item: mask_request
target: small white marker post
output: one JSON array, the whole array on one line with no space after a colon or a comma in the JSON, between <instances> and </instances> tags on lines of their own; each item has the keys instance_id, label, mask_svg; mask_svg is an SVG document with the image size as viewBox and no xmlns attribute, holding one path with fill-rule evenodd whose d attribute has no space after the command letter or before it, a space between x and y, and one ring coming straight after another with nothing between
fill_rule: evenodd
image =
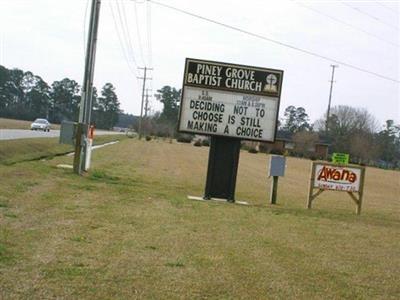
<instances>
[{"instance_id":1,"label":"small white marker post","mask_svg":"<svg viewBox=\"0 0 400 300\"><path fill-rule=\"evenodd\" d=\"M88 171L90 167L91 157L92 149L94 134L94 127L92 124L89 129L87 143L87 149L85 165L85 171Z\"/></svg>"}]
</instances>

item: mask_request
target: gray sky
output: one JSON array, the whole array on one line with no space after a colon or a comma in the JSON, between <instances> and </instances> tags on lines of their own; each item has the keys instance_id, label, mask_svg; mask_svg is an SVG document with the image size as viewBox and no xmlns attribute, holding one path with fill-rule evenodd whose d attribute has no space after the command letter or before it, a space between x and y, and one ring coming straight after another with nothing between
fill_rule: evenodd
<instances>
[{"instance_id":1,"label":"gray sky","mask_svg":"<svg viewBox=\"0 0 400 300\"><path fill-rule=\"evenodd\" d=\"M185 58L189 57L285 70L280 113L289 105L303 106L313 121L323 115L327 108L331 71L330 62L313 56L203 21L165 8L155 4L129 1L102 0L99 34L95 73L95 85L99 88L107 82L112 82L116 87L122 109L129 113L139 114L141 87L136 75L140 73L136 68L145 64L154 68L148 87L155 91L165 85L181 88ZM272 1L251 0L245 1L220 1L158 0L164 3L261 35L395 79L400 81L400 30L400 7L398 1L303 1L299 3L290 0ZM16 67L34 72L49 83L67 77L82 83L84 63L84 40L87 0L0 0L0 64L10 68ZM400 83L387 80L341 65L336 70L332 105L344 104L356 107L365 107L382 123L387 119L394 119L400 123ZM124 57L115 27L112 12L113 11L126 52ZM153 98L151 104L153 109L160 110L162 106ZM126 32L122 33L120 19L124 23L126 15ZM129 34L132 51L127 48ZM331 18L347 23L340 23Z\"/></svg>"}]
</instances>

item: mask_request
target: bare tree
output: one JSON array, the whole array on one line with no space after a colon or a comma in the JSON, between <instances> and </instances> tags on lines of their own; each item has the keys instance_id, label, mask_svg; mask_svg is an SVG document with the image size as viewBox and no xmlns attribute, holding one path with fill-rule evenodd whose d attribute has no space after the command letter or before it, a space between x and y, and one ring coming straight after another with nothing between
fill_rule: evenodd
<instances>
[{"instance_id":1,"label":"bare tree","mask_svg":"<svg viewBox=\"0 0 400 300\"><path fill-rule=\"evenodd\" d=\"M308 157L315 151L315 144L319 139L318 134L316 133L303 130L298 132L293 135L293 139L295 146L294 150L299 154L303 156Z\"/></svg>"},{"instance_id":2,"label":"bare tree","mask_svg":"<svg viewBox=\"0 0 400 300\"><path fill-rule=\"evenodd\" d=\"M332 131L334 134L338 134L345 135L349 133L357 131L374 132L378 129L378 124L374 116L368 112L365 108L355 108L350 106L344 105L340 105L332 108L330 117L328 121L328 131ZM320 131L324 131L325 126L326 114L314 123L314 128Z\"/></svg>"},{"instance_id":3,"label":"bare tree","mask_svg":"<svg viewBox=\"0 0 400 300\"><path fill-rule=\"evenodd\" d=\"M333 152L343 152L350 153L352 157L360 161L366 161L375 157L377 153L376 147L373 146L373 135L377 130L378 126L375 117L364 108L356 108L345 105L341 105L331 108L331 115L328 121L328 132L325 132L325 125L326 115L314 123L314 128L322 132L324 132L331 141Z\"/></svg>"},{"instance_id":4,"label":"bare tree","mask_svg":"<svg viewBox=\"0 0 400 300\"><path fill-rule=\"evenodd\" d=\"M352 155L352 161L354 162L367 164L371 160L376 158L378 154L378 146L374 140L374 136L372 133L360 132L361 133L356 133L352 135L352 139L350 145L350 152Z\"/></svg>"}]
</instances>

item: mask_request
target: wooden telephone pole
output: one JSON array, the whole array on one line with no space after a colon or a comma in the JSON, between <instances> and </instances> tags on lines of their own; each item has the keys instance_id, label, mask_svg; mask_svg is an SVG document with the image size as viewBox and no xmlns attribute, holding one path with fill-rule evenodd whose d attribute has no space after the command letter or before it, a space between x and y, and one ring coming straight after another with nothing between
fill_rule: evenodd
<instances>
[{"instance_id":1,"label":"wooden telephone pole","mask_svg":"<svg viewBox=\"0 0 400 300\"><path fill-rule=\"evenodd\" d=\"M328 132L329 128L330 109L331 105L332 91L333 90L334 76L335 68L339 66L337 65L331 65L332 69L332 73L330 89L329 98L327 113L326 124L325 131Z\"/></svg>"},{"instance_id":2,"label":"wooden telephone pole","mask_svg":"<svg viewBox=\"0 0 400 300\"><path fill-rule=\"evenodd\" d=\"M86 53L84 77L83 81L79 117L76 134L74 164L74 172L81 175L84 169L85 171L85 165L88 148L87 145L87 139L88 131L91 119L92 105L93 80L95 61L97 39L101 0L92 0L90 19L88 36Z\"/></svg>"},{"instance_id":3,"label":"wooden telephone pole","mask_svg":"<svg viewBox=\"0 0 400 300\"><path fill-rule=\"evenodd\" d=\"M149 109L150 111L149 104L149 91L153 91L150 89L146 89L145 101L144 116L146 118L148 117Z\"/></svg>"},{"instance_id":4,"label":"wooden telephone pole","mask_svg":"<svg viewBox=\"0 0 400 300\"><path fill-rule=\"evenodd\" d=\"M147 75L147 71L149 70L153 70L153 68L148 68L145 66L144 68L140 68L140 66L138 69L144 70L144 76L142 77L138 77L138 78L143 80L142 92L141 109L139 123L139 129L138 127L139 135L139 139L141 139L143 134L142 133L143 112L144 101L145 97L145 92L146 80L150 80L153 78L148 78Z\"/></svg>"}]
</instances>

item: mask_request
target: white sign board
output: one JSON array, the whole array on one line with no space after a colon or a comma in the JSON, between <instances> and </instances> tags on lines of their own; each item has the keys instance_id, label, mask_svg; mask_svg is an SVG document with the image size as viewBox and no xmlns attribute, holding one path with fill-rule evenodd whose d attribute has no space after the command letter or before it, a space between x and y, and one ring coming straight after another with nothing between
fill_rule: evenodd
<instances>
[{"instance_id":1,"label":"white sign board","mask_svg":"<svg viewBox=\"0 0 400 300\"><path fill-rule=\"evenodd\" d=\"M361 169L353 167L341 167L329 164L320 164L315 164L314 183L314 188L317 188L325 190L331 190L351 192L360 192L361 173Z\"/></svg>"},{"instance_id":2,"label":"white sign board","mask_svg":"<svg viewBox=\"0 0 400 300\"><path fill-rule=\"evenodd\" d=\"M276 132L283 71L206 61L191 59L186 59L185 75L180 110L179 131L199 134L224 136L257 141L274 141Z\"/></svg>"}]
</instances>

